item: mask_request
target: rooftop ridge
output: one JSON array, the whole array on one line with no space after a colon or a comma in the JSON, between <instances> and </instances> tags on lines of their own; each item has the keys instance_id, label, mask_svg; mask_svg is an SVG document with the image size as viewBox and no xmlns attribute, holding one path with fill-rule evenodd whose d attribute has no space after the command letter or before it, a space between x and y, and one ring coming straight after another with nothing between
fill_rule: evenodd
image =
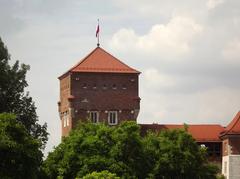
<instances>
[{"instance_id":1,"label":"rooftop ridge","mask_svg":"<svg viewBox=\"0 0 240 179\"><path fill-rule=\"evenodd\" d=\"M75 68L85 61L88 57L94 53L98 48L99 48L101 47L96 47L96 48L83 58L79 61L81 62L79 62L71 68L69 68L71 69L67 71L69 71L73 70Z\"/></svg>"},{"instance_id":2,"label":"rooftop ridge","mask_svg":"<svg viewBox=\"0 0 240 179\"><path fill-rule=\"evenodd\" d=\"M87 72L106 73L135 73L140 74L140 72L133 68L129 66L108 52L100 47L96 47L96 48L83 58L76 64L62 75L58 78L60 79L65 75L70 72ZM98 58L102 59L98 61L97 60Z\"/></svg>"},{"instance_id":3,"label":"rooftop ridge","mask_svg":"<svg viewBox=\"0 0 240 179\"><path fill-rule=\"evenodd\" d=\"M233 132L234 127L239 123L240 123L240 110L233 119L228 125L226 128L226 131L222 134L224 135L230 133L232 130ZM240 133L240 129L239 127L239 131Z\"/></svg>"},{"instance_id":4,"label":"rooftop ridge","mask_svg":"<svg viewBox=\"0 0 240 179\"><path fill-rule=\"evenodd\" d=\"M109 55L113 57L114 59L115 57L115 61L116 60L122 64L133 70L137 71L139 71L135 69L129 66L114 56L108 52L103 49L104 48L99 47L99 48ZM140 73L141 72L139 72L139 73Z\"/></svg>"}]
</instances>

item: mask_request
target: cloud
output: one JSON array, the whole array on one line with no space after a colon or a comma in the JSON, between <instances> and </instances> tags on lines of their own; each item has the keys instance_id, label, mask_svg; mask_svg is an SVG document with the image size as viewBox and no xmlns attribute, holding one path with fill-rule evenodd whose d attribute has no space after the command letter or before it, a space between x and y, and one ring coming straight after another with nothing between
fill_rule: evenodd
<instances>
[{"instance_id":1,"label":"cloud","mask_svg":"<svg viewBox=\"0 0 240 179\"><path fill-rule=\"evenodd\" d=\"M203 28L200 24L196 23L195 20L189 17L175 16L166 24L157 24L152 26L148 33L143 35L139 35L132 29L128 29L124 28L115 33L112 38L110 42L110 46L116 50L125 51L133 50L142 53L148 53L155 54L157 53L165 57L172 57L185 55L191 51L191 46L190 44L194 37L202 32Z\"/></svg>"},{"instance_id":2,"label":"cloud","mask_svg":"<svg viewBox=\"0 0 240 179\"><path fill-rule=\"evenodd\" d=\"M207 8L210 10L215 8L219 5L223 3L224 3L225 0L208 0L206 4Z\"/></svg>"},{"instance_id":3,"label":"cloud","mask_svg":"<svg viewBox=\"0 0 240 179\"><path fill-rule=\"evenodd\" d=\"M15 0L11 1L3 0L0 4L0 19L1 23L0 34L8 47L13 59L20 59L20 61L31 65L31 70L27 75L30 93L36 103L40 122L47 122L50 135L47 151L60 142L60 122L57 111L58 92L59 88L57 77L96 47L95 29L97 17L101 19L101 46L109 52L129 65L142 71L140 78L140 85L141 109L138 121L144 123L158 122L163 123L209 123L213 122L227 124L239 109L240 71L239 55L240 1L234 0L214 0L193 1L189 0L160 1L156 0L151 1L135 0L130 1L108 0L104 3L92 0L91 3L77 0L67 1L63 0L41 1Z\"/></svg>"},{"instance_id":4,"label":"cloud","mask_svg":"<svg viewBox=\"0 0 240 179\"><path fill-rule=\"evenodd\" d=\"M232 63L236 64L236 63L240 64L240 39L235 39L231 41L226 44L224 50L223 48L222 54L224 58L228 63Z\"/></svg>"},{"instance_id":5,"label":"cloud","mask_svg":"<svg viewBox=\"0 0 240 179\"><path fill-rule=\"evenodd\" d=\"M175 84L175 79L169 75L162 73L160 73L157 69L153 68L149 68L151 69L146 69L143 73L143 79L141 80L145 81L146 87L152 90L162 88L169 88L174 86Z\"/></svg>"},{"instance_id":6,"label":"cloud","mask_svg":"<svg viewBox=\"0 0 240 179\"><path fill-rule=\"evenodd\" d=\"M198 124L201 123L214 123L218 124L227 125L232 119L239 109L239 102L240 98L239 89L233 89L224 87L220 88L205 89L204 91L195 93L181 94L177 94L173 93L169 94L163 93L161 91L157 93L153 93L149 91L145 86L141 86L142 92L141 108L140 115L138 119L139 123L151 123L155 122L163 124L170 123L178 123L180 124L185 122L188 123Z\"/></svg>"}]
</instances>

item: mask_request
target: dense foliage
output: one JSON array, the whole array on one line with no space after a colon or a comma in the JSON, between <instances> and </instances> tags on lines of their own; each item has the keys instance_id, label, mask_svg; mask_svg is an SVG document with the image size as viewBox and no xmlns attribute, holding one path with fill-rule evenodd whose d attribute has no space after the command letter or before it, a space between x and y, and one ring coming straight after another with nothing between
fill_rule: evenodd
<instances>
[{"instance_id":1,"label":"dense foliage","mask_svg":"<svg viewBox=\"0 0 240 179\"><path fill-rule=\"evenodd\" d=\"M165 130L158 134L154 133L148 133L144 139L144 144L147 156L151 156L149 162L152 163L152 169L149 175L151 179L152 178L159 178L190 179L195 178L208 179L212 179L216 178L216 174L218 171L218 167L214 165L207 163L206 152L206 148L201 148L194 140L191 135L188 134L186 130L173 130L169 131Z\"/></svg>"},{"instance_id":2,"label":"dense foliage","mask_svg":"<svg viewBox=\"0 0 240 179\"><path fill-rule=\"evenodd\" d=\"M69 137L64 138L63 142L50 153L43 166L43 170L45 173L47 178L74 178L76 177L81 178L93 172L101 172L105 170L122 178L162 178L166 179L171 178L209 178L213 179L216 178L217 168L208 164L206 158L206 151L198 146L192 137L184 130L163 131L159 134L149 132L145 137L140 137L140 127L134 122L125 122L115 127L110 127L104 124L81 123L76 129L71 132Z\"/></svg>"},{"instance_id":3,"label":"dense foliage","mask_svg":"<svg viewBox=\"0 0 240 179\"><path fill-rule=\"evenodd\" d=\"M17 121L15 115L11 114L3 113L0 116L0 174L0 178L16 178L35 179L39 173L39 167L42 161L42 153L40 149L40 142L32 137L27 131L24 126Z\"/></svg>"},{"instance_id":4,"label":"dense foliage","mask_svg":"<svg viewBox=\"0 0 240 179\"><path fill-rule=\"evenodd\" d=\"M87 175L82 178L84 179L120 179L120 177L117 177L116 174L113 174L105 170L101 172L92 172L91 174L87 174Z\"/></svg>"},{"instance_id":5,"label":"dense foliage","mask_svg":"<svg viewBox=\"0 0 240 179\"><path fill-rule=\"evenodd\" d=\"M48 140L47 126L46 124L42 125L38 124L38 118L36 112L36 108L32 99L29 94L24 92L24 88L28 86L26 79L26 74L29 69L29 66L24 64L19 65L19 61L16 61L12 66L9 64L10 60L10 56L7 49L4 44L0 37L0 113L6 112L8 113L12 113L16 114L17 120L22 123L25 127L28 133L41 142L43 148Z\"/></svg>"}]
</instances>

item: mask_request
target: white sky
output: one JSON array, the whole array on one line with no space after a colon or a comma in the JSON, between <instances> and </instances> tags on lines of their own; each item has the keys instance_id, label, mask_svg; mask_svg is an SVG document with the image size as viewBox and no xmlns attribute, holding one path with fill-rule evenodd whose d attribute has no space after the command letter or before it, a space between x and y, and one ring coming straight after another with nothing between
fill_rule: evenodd
<instances>
[{"instance_id":1,"label":"white sky","mask_svg":"<svg viewBox=\"0 0 240 179\"><path fill-rule=\"evenodd\" d=\"M27 78L29 85L28 89L36 104L40 123L47 122L50 136L46 152L59 143L61 134L59 117L57 111L57 103L59 99L59 83L57 77L67 70L96 47L95 31L98 17L100 21L101 47L129 65L141 71L140 83L141 110L138 123L219 123L226 126L240 109L240 0L145 0L134 0L130 1L124 0L85 0L0 0L0 36L8 48L13 60L17 60L30 65L31 69L28 73Z\"/></svg>"}]
</instances>

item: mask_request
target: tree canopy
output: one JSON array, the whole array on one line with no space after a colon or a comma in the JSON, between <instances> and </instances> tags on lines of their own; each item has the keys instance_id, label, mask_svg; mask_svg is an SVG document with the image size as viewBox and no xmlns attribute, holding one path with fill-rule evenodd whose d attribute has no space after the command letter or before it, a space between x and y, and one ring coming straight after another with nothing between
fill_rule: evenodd
<instances>
[{"instance_id":1,"label":"tree canopy","mask_svg":"<svg viewBox=\"0 0 240 179\"><path fill-rule=\"evenodd\" d=\"M117 177L116 174L113 174L105 170L101 172L92 172L91 174L87 174L87 175L82 178L84 179L120 179L120 177Z\"/></svg>"},{"instance_id":2,"label":"tree canopy","mask_svg":"<svg viewBox=\"0 0 240 179\"><path fill-rule=\"evenodd\" d=\"M41 125L38 122L38 118L36 112L36 108L34 103L28 92L23 91L28 85L26 78L26 74L30 67L24 64L19 64L19 61L14 62L12 66L9 63L11 59L6 46L5 46L0 37L0 113L6 112L9 113L13 113L16 115L16 119L24 125L28 133L32 135L35 138L41 141L41 147L44 148L48 138L47 128L47 124Z\"/></svg>"},{"instance_id":3,"label":"tree canopy","mask_svg":"<svg viewBox=\"0 0 240 179\"><path fill-rule=\"evenodd\" d=\"M152 178L188 179L196 178L207 179L212 179L216 178L216 174L218 171L218 167L207 162L207 153L206 148L201 148L195 141L190 134L188 134L186 130L181 130L166 130L162 131L158 134L151 132L149 132L143 140L145 145L146 155L150 156L150 163L152 163L152 169L149 175L151 179Z\"/></svg>"},{"instance_id":4,"label":"tree canopy","mask_svg":"<svg viewBox=\"0 0 240 179\"><path fill-rule=\"evenodd\" d=\"M123 122L119 126L111 127L104 124L80 123L78 127L70 133L68 137L64 138L63 142L58 146L57 146L53 152L49 153L48 158L44 161L43 168L47 178L55 178L59 177L66 178L81 178L93 172L97 172L107 171L121 178L162 178L166 179L175 178L204 178L216 178L217 168L208 164L206 157L206 151L199 146L197 144L192 137L184 130L164 131L158 134L150 132L143 137L140 134L140 126L133 122Z\"/></svg>"},{"instance_id":5,"label":"tree canopy","mask_svg":"<svg viewBox=\"0 0 240 179\"><path fill-rule=\"evenodd\" d=\"M32 179L36 178L39 173L39 167L42 162L42 153L40 149L41 144L38 140L33 138L27 131L23 125L16 120L16 116L12 114L2 113L0 116L0 160L1 158L0 167L0 178L17 178L21 178Z\"/></svg>"}]
</instances>

